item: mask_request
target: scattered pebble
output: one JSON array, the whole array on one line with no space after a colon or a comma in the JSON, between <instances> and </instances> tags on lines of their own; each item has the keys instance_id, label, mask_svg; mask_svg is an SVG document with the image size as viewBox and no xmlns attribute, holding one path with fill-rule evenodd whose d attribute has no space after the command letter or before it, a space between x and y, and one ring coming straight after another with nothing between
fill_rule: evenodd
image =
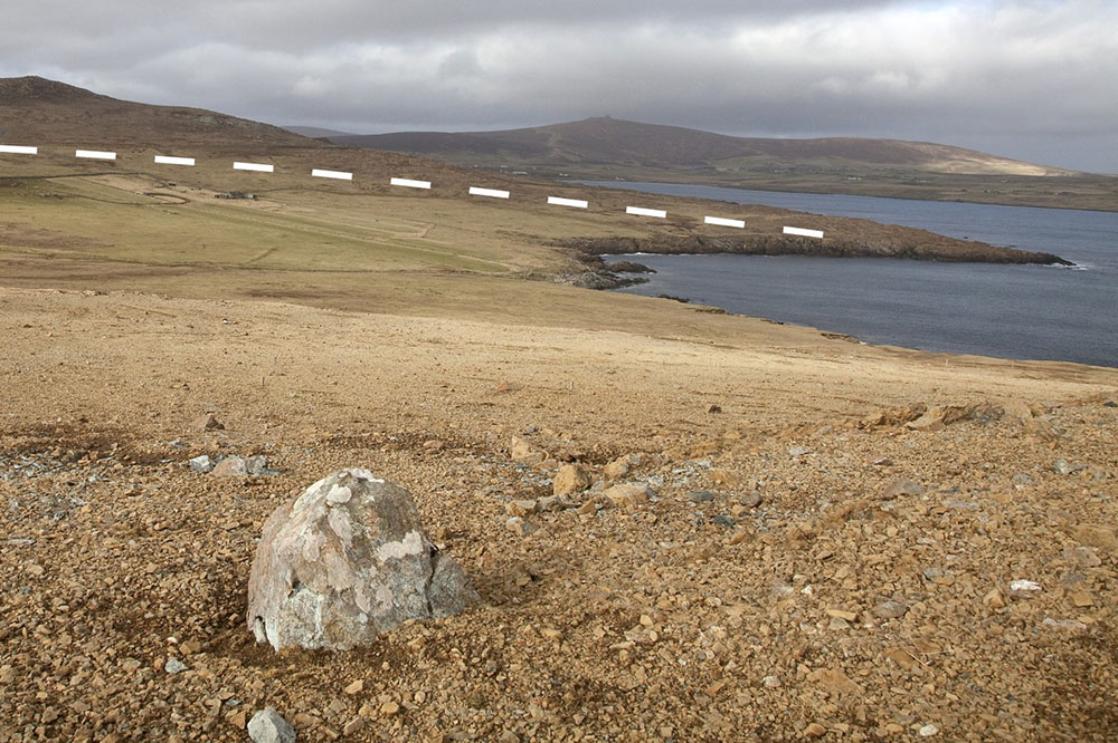
<instances>
[{"instance_id":1,"label":"scattered pebble","mask_svg":"<svg viewBox=\"0 0 1118 743\"><path fill-rule=\"evenodd\" d=\"M294 729L273 707L268 707L255 713L249 722L247 728L248 735L254 743L296 743L296 734Z\"/></svg>"}]
</instances>

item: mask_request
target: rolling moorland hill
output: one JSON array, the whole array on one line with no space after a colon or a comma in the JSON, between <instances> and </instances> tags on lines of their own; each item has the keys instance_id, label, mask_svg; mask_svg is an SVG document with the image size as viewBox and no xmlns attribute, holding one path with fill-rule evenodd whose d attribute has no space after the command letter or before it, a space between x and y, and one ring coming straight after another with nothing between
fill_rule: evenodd
<instances>
[{"instance_id":1,"label":"rolling moorland hill","mask_svg":"<svg viewBox=\"0 0 1118 743\"><path fill-rule=\"evenodd\" d=\"M989 175L1073 175L1073 171L1018 161L967 149L940 144L884 139L846 138L798 139L737 137L680 127L636 122L598 116L580 121L513 130L463 133L415 132L330 137L331 141L341 144L436 156L460 163L499 158L502 162L538 165L572 166L610 163L625 166L728 172L753 170L767 166L810 166L823 169L885 170L896 169L934 173Z\"/></svg>"},{"instance_id":2,"label":"rolling moorland hill","mask_svg":"<svg viewBox=\"0 0 1118 743\"><path fill-rule=\"evenodd\" d=\"M197 144L217 135L223 145L252 145L254 150L289 147L320 148L329 145L274 126L197 108L152 105L115 99L75 86L34 76L0 79L0 139L9 142L91 145L165 146L179 144Z\"/></svg>"}]
</instances>

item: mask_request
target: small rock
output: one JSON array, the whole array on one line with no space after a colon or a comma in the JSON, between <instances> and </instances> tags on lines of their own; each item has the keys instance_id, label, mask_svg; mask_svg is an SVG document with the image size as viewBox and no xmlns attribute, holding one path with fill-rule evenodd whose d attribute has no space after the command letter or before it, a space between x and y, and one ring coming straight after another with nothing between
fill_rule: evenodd
<instances>
[{"instance_id":1,"label":"small rock","mask_svg":"<svg viewBox=\"0 0 1118 743\"><path fill-rule=\"evenodd\" d=\"M278 474L278 470L272 469L267 466L267 458L263 455L255 455L244 459L246 474L256 476L265 476Z\"/></svg>"},{"instance_id":2,"label":"small rock","mask_svg":"<svg viewBox=\"0 0 1118 743\"><path fill-rule=\"evenodd\" d=\"M1098 567L1103 563L1094 548L1081 546L1075 547L1067 547L1064 551L1064 558L1070 562L1074 563L1084 568Z\"/></svg>"},{"instance_id":3,"label":"small rock","mask_svg":"<svg viewBox=\"0 0 1118 743\"><path fill-rule=\"evenodd\" d=\"M924 569L922 572L924 578L929 581L934 581L938 579L946 577L946 571L942 568L938 566L932 566Z\"/></svg>"},{"instance_id":4,"label":"small rock","mask_svg":"<svg viewBox=\"0 0 1118 743\"><path fill-rule=\"evenodd\" d=\"M248 472L246 462L242 457L236 456L232 456L221 460L212 470L211 475L217 477L240 477L247 476Z\"/></svg>"},{"instance_id":5,"label":"small rock","mask_svg":"<svg viewBox=\"0 0 1118 743\"><path fill-rule=\"evenodd\" d=\"M506 528L519 536L527 536L536 531L536 527L519 516L515 516L508 519L506 523Z\"/></svg>"},{"instance_id":6,"label":"small rock","mask_svg":"<svg viewBox=\"0 0 1118 743\"><path fill-rule=\"evenodd\" d=\"M694 491L688 494L688 499L693 503L704 503L712 501L716 498L713 492L706 490L701 490L699 491Z\"/></svg>"},{"instance_id":7,"label":"small rock","mask_svg":"<svg viewBox=\"0 0 1118 743\"><path fill-rule=\"evenodd\" d=\"M777 676L773 675L769 675L762 678L762 685L766 688L779 688L781 685L781 681Z\"/></svg>"},{"instance_id":8,"label":"small rock","mask_svg":"<svg viewBox=\"0 0 1118 743\"><path fill-rule=\"evenodd\" d=\"M170 674L177 674L187 669L187 666L181 661L176 658L169 658L166 662L164 668L165 671Z\"/></svg>"},{"instance_id":9,"label":"small rock","mask_svg":"<svg viewBox=\"0 0 1118 743\"><path fill-rule=\"evenodd\" d=\"M1040 584L1030 580L1022 579L1017 579L1010 582L1010 591L1015 594L1025 594L1042 591L1042 588Z\"/></svg>"},{"instance_id":10,"label":"small rock","mask_svg":"<svg viewBox=\"0 0 1118 743\"><path fill-rule=\"evenodd\" d=\"M604 506L604 502L600 499L596 498L588 498L578 509L579 516L593 515Z\"/></svg>"},{"instance_id":11,"label":"small rock","mask_svg":"<svg viewBox=\"0 0 1118 743\"><path fill-rule=\"evenodd\" d=\"M1070 594L1070 598L1074 606L1078 608L1086 608L1094 606L1094 601L1092 596L1088 593L1084 591L1078 591Z\"/></svg>"},{"instance_id":12,"label":"small rock","mask_svg":"<svg viewBox=\"0 0 1118 743\"><path fill-rule=\"evenodd\" d=\"M1026 487L1033 484L1033 478L1026 473L1018 472L1012 476L1012 482L1016 487L1021 488Z\"/></svg>"},{"instance_id":13,"label":"small rock","mask_svg":"<svg viewBox=\"0 0 1118 743\"><path fill-rule=\"evenodd\" d=\"M395 715L399 712L400 708L399 704L394 701L389 701L382 704L379 711L382 716L390 717Z\"/></svg>"},{"instance_id":14,"label":"small rock","mask_svg":"<svg viewBox=\"0 0 1118 743\"><path fill-rule=\"evenodd\" d=\"M722 413L722 409L720 405L716 404L712 404L708 407L707 412L709 414L718 414Z\"/></svg>"},{"instance_id":15,"label":"small rock","mask_svg":"<svg viewBox=\"0 0 1118 743\"><path fill-rule=\"evenodd\" d=\"M1005 601L1000 589L994 588L985 595L982 602L987 606L993 609L1005 608Z\"/></svg>"},{"instance_id":16,"label":"small rock","mask_svg":"<svg viewBox=\"0 0 1118 743\"><path fill-rule=\"evenodd\" d=\"M830 608L826 610L827 615L834 618L838 618L848 622L852 622L856 620L857 616L856 612Z\"/></svg>"},{"instance_id":17,"label":"small rock","mask_svg":"<svg viewBox=\"0 0 1118 743\"><path fill-rule=\"evenodd\" d=\"M648 504L650 497L655 493L644 483L626 483L612 486L601 493L613 506L630 511L639 509Z\"/></svg>"},{"instance_id":18,"label":"small rock","mask_svg":"<svg viewBox=\"0 0 1118 743\"><path fill-rule=\"evenodd\" d=\"M192 472L203 474L210 472L215 466L208 455L200 455L189 460L189 466Z\"/></svg>"},{"instance_id":19,"label":"small rock","mask_svg":"<svg viewBox=\"0 0 1118 743\"><path fill-rule=\"evenodd\" d=\"M536 512L538 507L537 501L533 499L526 499L522 500L514 500L506 504L506 511L510 516L523 517Z\"/></svg>"},{"instance_id":20,"label":"small rock","mask_svg":"<svg viewBox=\"0 0 1118 743\"><path fill-rule=\"evenodd\" d=\"M343 689L347 695L355 695L363 691L364 685L362 679L357 679Z\"/></svg>"},{"instance_id":21,"label":"small rock","mask_svg":"<svg viewBox=\"0 0 1118 743\"><path fill-rule=\"evenodd\" d=\"M1087 630L1087 625L1077 620L1069 619L1056 620L1051 617L1047 617L1043 620L1042 625L1056 629L1080 632Z\"/></svg>"},{"instance_id":22,"label":"small rock","mask_svg":"<svg viewBox=\"0 0 1118 743\"><path fill-rule=\"evenodd\" d=\"M752 491L741 496L739 501L744 507L752 509L760 506L763 501L762 496L757 491Z\"/></svg>"},{"instance_id":23,"label":"small rock","mask_svg":"<svg viewBox=\"0 0 1118 743\"><path fill-rule=\"evenodd\" d=\"M631 468L631 457L621 457L608 463L602 470L603 474L606 479L611 481L618 480L626 476L629 472Z\"/></svg>"},{"instance_id":24,"label":"small rock","mask_svg":"<svg viewBox=\"0 0 1118 743\"><path fill-rule=\"evenodd\" d=\"M801 446L793 446L788 448L788 454L793 458L798 458L810 453L813 451L809 448Z\"/></svg>"},{"instance_id":25,"label":"small rock","mask_svg":"<svg viewBox=\"0 0 1118 743\"><path fill-rule=\"evenodd\" d=\"M577 464L567 464L560 467L553 480L553 494L557 496L569 495L588 489L592 483L591 475L584 466Z\"/></svg>"},{"instance_id":26,"label":"small rock","mask_svg":"<svg viewBox=\"0 0 1118 743\"><path fill-rule=\"evenodd\" d=\"M193 423L194 428L201 431L224 430L225 426L211 413L197 418Z\"/></svg>"},{"instance_id":27,"label":"small rock","mask_svg":"<svg viewBox=\"0 0 1118 743\"><path fill-rule=\"evenodd\" d=\"M873 610L874 615L883 619L894 619L903 617L909 610L908 606L901 602L890 599L879 603Z\"/></svg>"},{"instance_id":28,"label":"small rock","mask_svg":"<svg viewBox=\"0 0 1118 743\"><path fill-rule=\"evenodd\" d=\"M938 431L948 424L966 418L966 410L958 406L934 406L927 409L920 417L905 424L908 429L922 431Z\"/></svg>"},{"instance_id":29,"label":"small rock","mask_svg":"<svg viewBox=\"0 0 1118 743\"><path fill-rule=\"evenodd\" d=\"M274 708L268 707L255 713L249 722L247 728L249 736L254 743L296 743L296 734L294 729Z\"/></svg>"},{"instance_id":30,"label":"small rock","mask_svg":"<svg viewBox=\"0 0 1118 743\"><path fill-rule=\"evenodd\" d=\"M536 507L539 512L552 512L564 510L574 507L574 504L569 501L565 498L560 496L546 496L539 498L536 502Z\"/></svg>"},{"instance_id":31,"label":"small rock","mask_svg":"<svg viewBox=\"0 0 1118 743\"><path fill-rule=\"evenodd\" d=\"M922 726L918 731L918 735L922 737L931 737L937 735L939 731L938 727L935 725L930 723Z\"/></svg>"},{"instance_id":32,"label":"small rock","mask_svg":"<svg viewBox=\"0 0 1118 743\"><path fill-rule=\"evenodd\" d=\"M538 451L533 448L529 442L519 437L514 436L511 441L510 448L510 458L518 462L522 462L528 464L537 464L545 459L544 453Z\"/></svg>"},{"instance_id":33,"label":"small rock","mask_svg":"<svg viewBox=\"0 0 1118 743\"><path fill-rule=\"evenodd\" d=\"M883 500L891 500L903 495L906 496L919 496L925 494L925 489L923 485L911 479L900 478L891 482L885 489L882 494Z\"/></svg>"},{"instance_id":34,"label":"small rock","mask_svg":"<svg viewBox=\"0 0 1118 743\"><path fill-rule=\"evenodd\" d=\"M811 738L818 738L824 736L827 732L825 727L818 723L811 723L803 730L803 736Z\"/></svg>"},{"instance_id":35,"label":"small rock","mask_svg":"<svg viewBox=\"0 0 1118 743\"><path fill-rule=\"evenodd\" d=\"M736 525L736 521L732 518L724 514L718 514L711 520L715 524L727 528L734 528Z\"/></svg>"}]
</instances>

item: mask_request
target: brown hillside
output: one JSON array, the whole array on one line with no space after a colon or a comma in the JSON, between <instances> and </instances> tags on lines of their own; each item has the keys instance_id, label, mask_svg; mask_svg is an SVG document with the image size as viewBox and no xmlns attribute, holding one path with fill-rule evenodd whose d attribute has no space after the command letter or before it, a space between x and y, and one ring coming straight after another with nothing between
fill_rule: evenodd
<instances>
[{"instance_id":1,"label":"brown hillside","mask_svg":"<svg viewBox=\"0 0 1118 743\"><path fill-rule=\"evenodd\" d=\"M176 144L204 142L209 138L217 138L212 143L219 146L251 144L256 151L273 147L322 147L327 145L277 127L197 108L152 105L119 100L77 87L39 77L0 78L0 135L5 141L32 144L169 147Z\"/></svg>"},{"instance_id":2,"label":"brown hillside","mask_svg":"<svg viewBox=\"0 0 1118 743\"><path fill-rule=\"evenodd\" d=\"M445 157L454 160L475 160L498 155L532 165L595 164L609 163L642 167L733 170L775 163L787 165L803 164L872 168L900 168L945 173L1044 175L1070 174L1066 170L1031 164L967 149L940 144L881 139L847 138L789 139L735 137L686 128L599 117L574 122L505 131L458 133L408 132L378 135L358 135L331 138L336 143Z\"/></svg>"}]
</instances>

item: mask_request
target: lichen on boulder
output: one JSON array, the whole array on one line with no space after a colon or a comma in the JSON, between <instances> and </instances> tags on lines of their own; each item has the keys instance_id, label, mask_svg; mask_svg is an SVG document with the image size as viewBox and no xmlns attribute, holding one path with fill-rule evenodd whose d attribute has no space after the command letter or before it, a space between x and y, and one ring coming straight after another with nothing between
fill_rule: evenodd
<instances>
[{"instance_id":1,"label":"lichen on boulder","mask_svg":"<svg viewBox=\"0 0 1118 743\"><path fill-rule=\"evenodd\" d=\"M313 484L297 498L276 510L265 523L250 574L247 625L259 642L269 642L277 651L291 646L342 650L366 644L408 620L439 618L460 612L478 598L461 568L450 556L438 551L425 535L409 491L362 469L345 469Z\"/></svg>"}]
</instances>

